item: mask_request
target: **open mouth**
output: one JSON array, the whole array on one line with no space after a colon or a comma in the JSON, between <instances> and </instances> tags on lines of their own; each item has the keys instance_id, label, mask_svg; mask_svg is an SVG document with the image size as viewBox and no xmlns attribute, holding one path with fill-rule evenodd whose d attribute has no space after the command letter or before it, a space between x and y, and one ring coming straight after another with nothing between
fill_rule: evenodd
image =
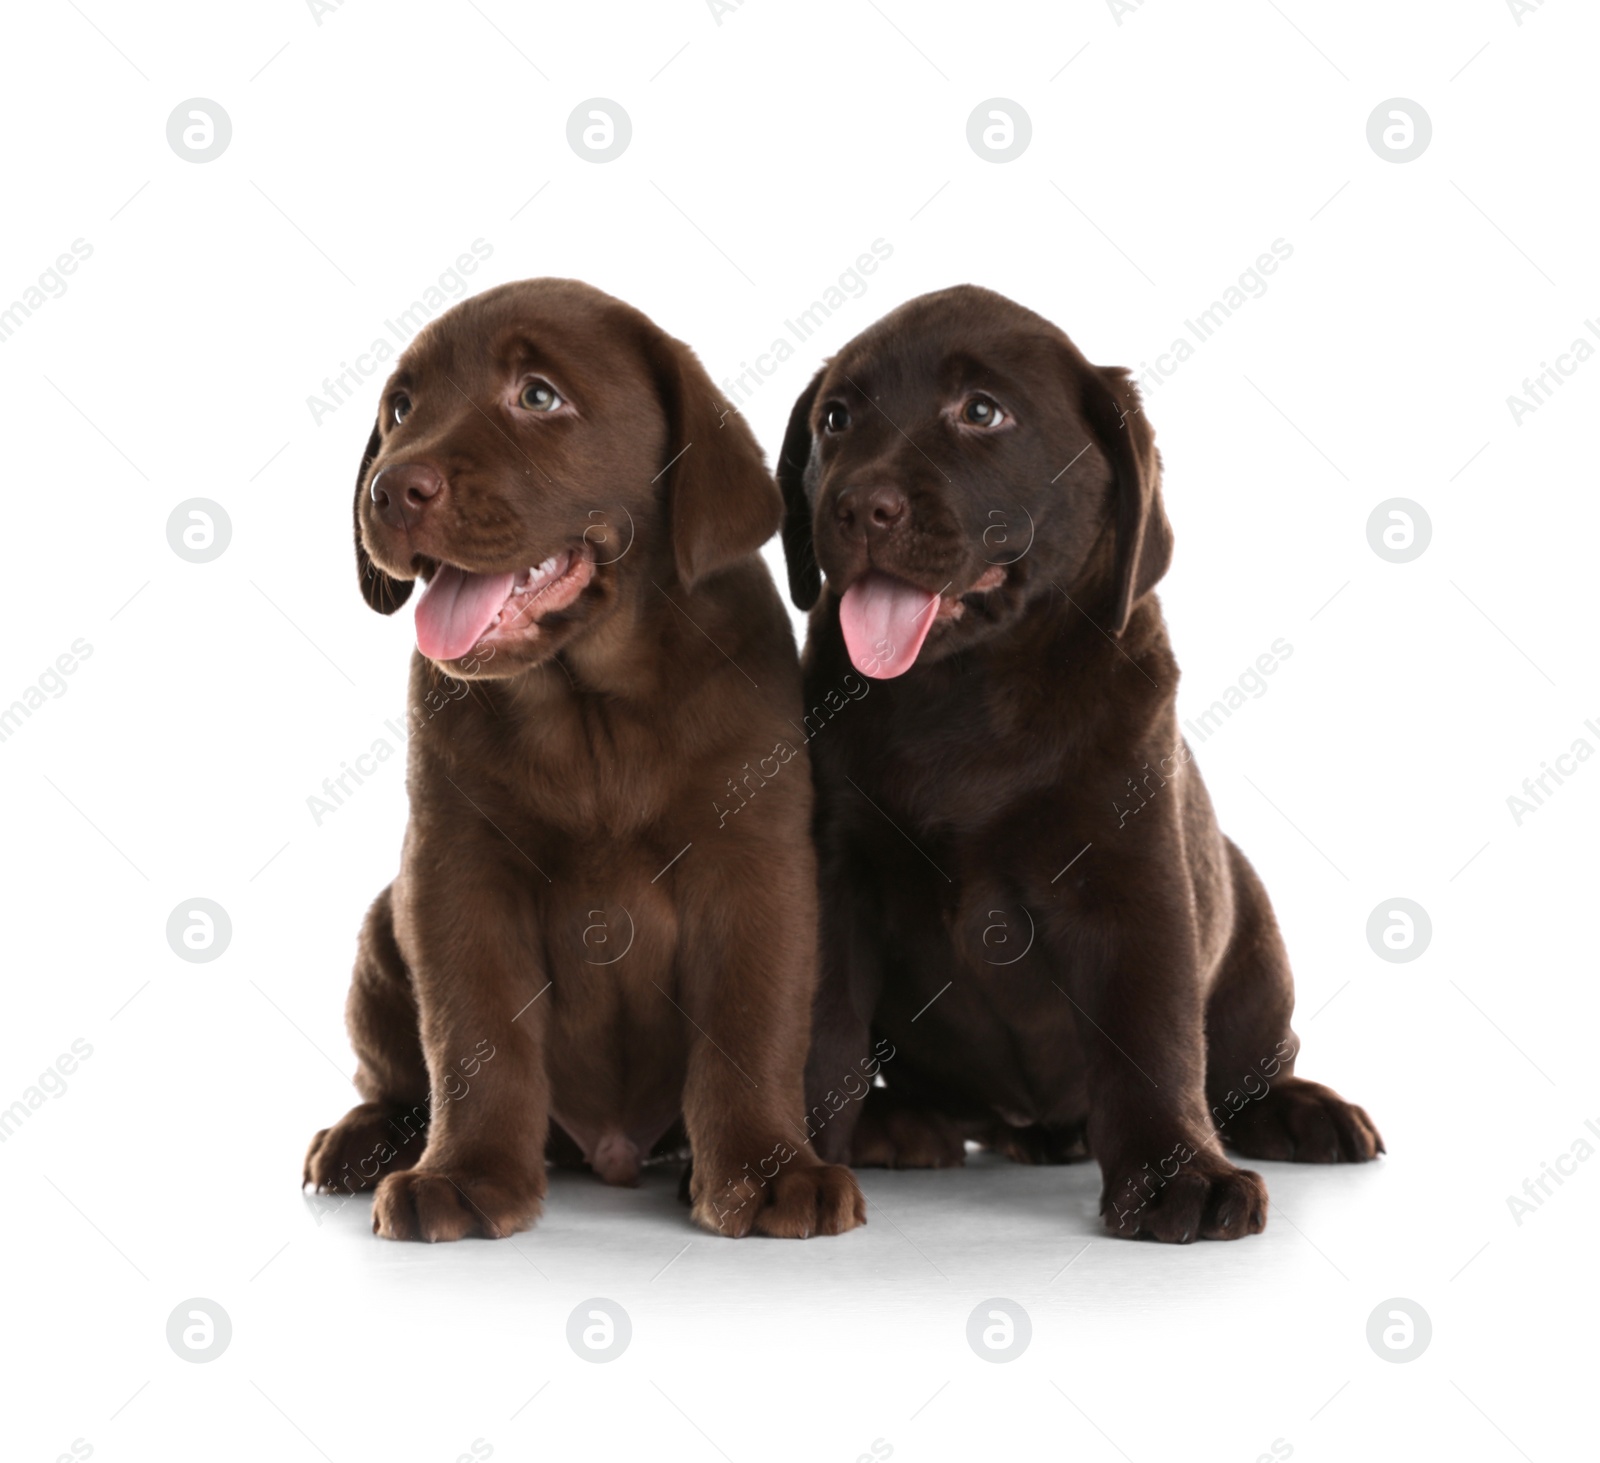
<instances>
[{"instance_id":1,"label":"open mouth","mask_svg":"<svg viewBox=\"0 0 1600 1463\"><path fill-rule=\"evenodd\" d=\"M973 583L962 590L932 592L874 568L854 581L840 599L840 625L851 661L863 673L878 680L899 677L912 667L935 623L959 619L965 613L964 596L996 589L1005 579L1006 569L1001 566L991 566Z\"/></svg>"},{"instance_id":2,"label":"open mouth","mask_svg":"<svg viewBox=\"0 0 1600 1463\"><path fill-rule=\"evenodd\" d=\"M496 574L475 573L443 562L438 566L415 608L415 626L418 649L435 662L459 660L481 642L531 636L543 618L572 604L593 579L594 565L584 553L569 549L552 556L536 567Z\"/></svg>"}]
</instances>

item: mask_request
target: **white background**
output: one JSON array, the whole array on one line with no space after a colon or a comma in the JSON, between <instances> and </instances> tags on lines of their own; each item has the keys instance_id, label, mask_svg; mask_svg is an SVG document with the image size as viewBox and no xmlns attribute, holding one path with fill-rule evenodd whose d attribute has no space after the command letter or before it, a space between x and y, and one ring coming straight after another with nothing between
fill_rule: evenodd
<instances>
[{"instance_id":1,"label":"white background","mask_svg":"<svg viewBox=\"0 0 1600 1463\"><path fill-rule=\"evenodd\" d=\"M717 21L706 5L348 4L316 22L304 4L120 6L87 0L10 11L0 116L8 142L0 304L17 297L77 237L94 253L1 347L7 556L0 704L10 704L79 636L93 654L1 747L8 1005L0 1039L0 1107L81 1037L94 1054L3 1143L7 1458L53 1460L79 1438L100 1458L455 1459L479 1439L499 1457L803 1459L1053 1457L1126 1460L1385 1457L1559 1458L1589 1436L1598 1162L1585 1163L1518 1225L1506 1200L1600 1119L1591 907L1600 762L1588 762L1518 827L1506 799L1600 718L1592 645L1595 360L1518 425L1505 400L1600 316L1593 224L1595 14L1559 0L1516 20L1506 3L1186 4L1022 6L754 0ZM1174 1249L1101 1238L1093 1167L864 1176L871 1224L838 1240L726 1242L693 1230L664 1172L633 1193L558 1175L541 1225L512 1242L400 1247L370 1236L365 1202L321 1218L297 1187L305 1141L353 1101L341 1008L360 914L395 869L406 804L396 759L318 828L305 800L401 716L411 626L366 611L350 563L349 494L379 385L315 423L306 401L478 237L494 248L472 287L541 274L579 276L640 306L730 377L878 238L894 254L747 407L770 455L794 397L824 355L909 296L964 280L993 286L1060 322L1093 360L1140 367L1280 237L1293 257L1150 398L1178 551L1162 592L1192 719L1281 636L1294 654L1197 753L1222 819L1271 889L1297 969L1303 1071L1369 1107L1390 1155L1365 1169L1263 1166L1275 1203L1264 1237ZM229 911L233 942L214 964L184 964L164 939L169 911L199 895ZM567 1314L594 1295L627 1308L634 1340L610 1365L580 1361L564 1340ZM1015 1362L989 1365L966 1344L967 1315L995 1295L1029 1310L1033 1342ZM168 513L194 496L225 505L234 538L214 563L187 564L166 543ZM634 138L616 162L586 163L566 143L568 113L598 95L628 110ZM1412 964L1380 961L1364 935L1370 911L1397 896L1429 911L1433 942ZM234 1339L217 1361L187 1364L165 1342L167 1315L190 1296L226 1309ZM1367 515L1392 496L1423 504L1434 536L1415 562L1388 564L1368 547ZM1434 136L1415 162L1386 162L1367 144L1367 116L1394 96L1422 104ZM232 145L201 166L167 146L168 113L196 95L227 109ZM1001 166L968 147L967 116L993 96L1027 110L1031 147ZM1368 1314L1395 1296L1432 1317L1428 1351L1398 1366L1367 1345Z\"/></svg>"}]
</instances>

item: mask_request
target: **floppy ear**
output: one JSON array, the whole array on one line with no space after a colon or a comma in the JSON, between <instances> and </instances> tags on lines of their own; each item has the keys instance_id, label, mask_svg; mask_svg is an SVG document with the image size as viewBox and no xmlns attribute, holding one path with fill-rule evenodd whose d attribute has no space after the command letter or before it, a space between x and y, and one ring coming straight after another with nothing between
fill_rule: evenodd
<instances>
[{"instance_id":1,"label":"floppy ear","mask_svg":"<svg viewBox=\"0 0 1600 1463\"><path fill-rule=\"evenodd\" d=\"M354 517L354 540L359 582L363 596L371 608L385 615L391 614L407 600L412 591L413 581L397 581L373 564L362 542L360 508L368 471L380 448L380 431L375 423L360 464L353 503Z\"/></svg>"},{"instance_id":2,"label":"floppy ear","mask_svg":"<svg viewBox=\"0 0 1600 1463\"><path fill-rule=\"evenodd\" d=\"M722 399L696 356L686 345L660 332L651 349L669 429L666 498L671 540L678 579L685 588L759 550L778 527L781 505L761 451L743 415Z\"/></svg>"},{"instance_id":3,"label":"floppy ear","mask_svg":"<svg viewBox=\"0 0 1600 1463\"><path fill-rule=\"evenodd\" d=\"M788 570L791 599L800 611L810 611L820 595L821 576L815 555L813 536L813 506L806 486L813 450L810 416L825 368L816 373L793 407L778 458L776 475L785 505L782 536Z\"/></svg>"},{"instance_id":4,"label":"floppy ear","mask_svg":"<svg viewBox=\"0 0 1600 1463\"><path fill-rule=\"evenodd\" d=\"M1124 368L1084 366L1082 405L1100 448L1113 468L1116 538L1109 632L1120 635L1126 628L1135 604L1159 582L1171 563L1173 535L1160 492L1161 466L1152 431L1137 388Z\"/></svg>"}]
</instances>

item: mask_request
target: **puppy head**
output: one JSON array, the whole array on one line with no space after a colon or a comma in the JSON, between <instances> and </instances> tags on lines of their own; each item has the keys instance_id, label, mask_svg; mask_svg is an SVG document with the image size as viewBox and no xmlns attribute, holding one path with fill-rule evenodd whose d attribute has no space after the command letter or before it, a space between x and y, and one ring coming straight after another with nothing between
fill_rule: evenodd
<instances>
[{"instance_id":1,"label":"puppy head","mask_svg":"<svg viewBox=\"0 0 1600 1463\"><path fill-rule=\"evenodd\" d=\"M785 501L784 541L793 601L803 610L815 604L826 578L852 660L866 675L890 677L996 636L1048 595L1068 594L1110 635L1124 631L1135 604L1157 583L1171 561L1172 535L1161 501L1159 460L1137 392L1124 370L1091 366L1063 332L1041 317L990 291L963 285L911 300L852 341L812 381L793 409L777 470Z\"/></svg>"},{"instance_id":2,"label":"puppy head","mask_svg":"<svg viewBox=\"0 0 1600 1463\"><path fill-rule=\"evenodd\" d=\"M688 588L758 549L777 525L782 506L745 421L725 407L693 353L632 308L576 281L544 279L503 286L459 304L426 328L400 358L386 386L355 486L355 543L360 585L369 605L387 615L404 603L418 578L427 583L415 609L421 652L460 678L506 678L543 662L654 584Z\"/></svg>"}]
</instances>

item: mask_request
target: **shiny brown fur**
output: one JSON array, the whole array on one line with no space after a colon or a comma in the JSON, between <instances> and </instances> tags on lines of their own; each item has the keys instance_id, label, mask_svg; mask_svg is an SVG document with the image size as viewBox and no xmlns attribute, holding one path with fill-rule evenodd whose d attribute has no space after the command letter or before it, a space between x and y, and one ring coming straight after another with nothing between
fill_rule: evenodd
<instances>
[{"instance_id":1,"label":"shiny brown fur","mask_svg":"<svg viewBox=\"0 0 1600 1463\"><path fill-rule=\"evenodd\" d=\"M389 613L443 563L488 575L571 554L590 576L575 601L441 666L415 652L410 671L409 821L398 876L367 914L346 1011L364 1102L311 1142L304 1179L331 1192L375 1187L373 1228L385 1237L434 1240L507 1235L534 1221L546 1191L546 1155L586 1160L608 1182L635 1183L643 1160L684 1140L692 1151L692 1218L715 1233L834 1234L864 1221L864 1204L849 1170L816 1159L803 1122L802 1073L815 974L815 872L808 837L812 795L800 721L799 670L782 603L756 551L777 525L781 506L749 429L725 409L693 354L634 309L575 281L536 280L489 290L431 323L398 361L358 475L355 504L358 575L369 604ZM379 516L371 486L383 470L432 471L443 489L400 522ZM553 382L565 409L540 419L516 404L527 380Z\"/></svg>"},{"instance_id":2,"label":"shiny brown fur","mask_svg":"<svg viewBox=\"0 0 1600 1463\"><path fill-rule=\"evenodd\" d=\"M1264 1227L1268 1198L1261 1178L1228 1162L1224 1147L1246 1156L1319 1162L1370 1160L1383 1146L1365 1112L1294 1073L1293 983L1267 893L1244 856L1222 834L1173 712L1178 673L1153 589L1172 551L1152 433L1126 372L1092 366L1049 321L989 291L963 286L912 300L844 347L797 401L779 462L792 597L812 615L804 663L808 702L851 669L839 622L840 595L871 568L942 595L933 629L910 671L877 682L812 740L823 913L823 975L815 1015L809 1101L876 1041L893 1044L882 1085L821 1132L824 1156L899 1167L959 1164L970 1139L1026 1162L1063 1162L1092 1154L1103 1172L1101 1211L1110 1234L1172 1241L1243 1236ZM845 493L885 506L880 526L842 503ZM986 427L968 419L978 397L1001 410Z\"/></svg>"}]
</instances>

